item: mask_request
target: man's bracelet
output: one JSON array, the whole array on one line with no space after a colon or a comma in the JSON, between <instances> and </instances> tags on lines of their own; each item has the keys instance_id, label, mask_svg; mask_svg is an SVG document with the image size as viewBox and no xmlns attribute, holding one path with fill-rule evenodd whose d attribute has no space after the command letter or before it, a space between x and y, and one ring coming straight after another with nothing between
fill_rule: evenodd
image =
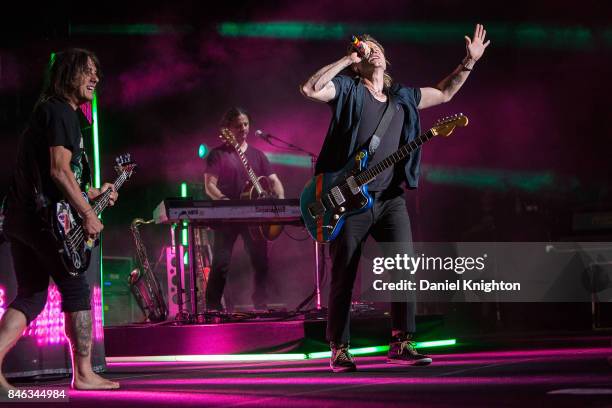
<instances>
[{"instance_id":1,"label":"man's bracelet","mask_svg":"<svg viewBox=\"0 0 612 408\"><path fill-rule=\"evenodd\" d=\"M468 56L467 56L462 60L461 65L463 68L463 70L472 71L476 62L475 60Z\"/></svg>"},{"instance_id":2,"label":"man's bracelet","mask_svg":"<svg viewBox=\"0 0 612 408\"><path fill-rule=\"evenodd\" d=\"M85 211L81 214L81 217L83 217L87 215L89 213L94 211L94 209L90 207L90 208Z\"/></svg>"}]
</instances>

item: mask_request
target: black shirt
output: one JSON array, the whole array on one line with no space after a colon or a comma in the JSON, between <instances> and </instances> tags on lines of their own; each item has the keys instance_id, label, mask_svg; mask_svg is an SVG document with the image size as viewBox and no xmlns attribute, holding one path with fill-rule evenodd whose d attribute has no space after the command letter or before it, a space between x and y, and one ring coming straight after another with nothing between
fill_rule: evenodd
<instances>
[{"instance_id":1,"label":"black shirt","mask_svg":"<svg viewBox=\"0 0 612 408\"><path fill-rule=\"evenodd\" d=\"M239 199L242 192L249 178L247 173L236 151L231 147L224 145L212 149L206 161L206 173L216 176L218 178L217 187L224 195L231 199ZM249 145L245 153L248 162L257 177L273 175L271 167L267 158L263 152Z\"/></svg>"},{"instance_id":2,"label":"black shirt","mask_svg":"<svg viewBox=\"0 0 612 408\"><path fill-rule=\"evenodd\" d=\"M63 195L50 176L50 155L49 148L53 146L63 146L72 152L70 166L82 191L86 191L87 185L91 183L91 174L86 155L83 149L83 141L78 114L68 103L57 98L53 98L41 103L36 106L26 129L19 139L16 165L13 174L8 196L8 207L7 220L12 215L34 215L42 205L56 202L63 199Z\"/></svg>"},{"instance_id":3,"label":"black shirt","mask_svg":"<svg viewBox=\"0 0 612 408\"><path fill-rule=\"evenodd\" d=\"M361 119L357 133L357 145L363 148L368 148L373 134L381 120L388 102L380 102L366 89L364 97L363 109ZM404 112L397 105L390 108L396 110L384 136L379 134L380 143L376 150L374 155L368 165L369 169L393 153L398 149L404 120ZM383 191L390 187L398 186L401 182L400 176L394 179L395 165L386 169L368 184L368 191Z\"/></svg>"},{"instance_id":4,"label":"black shirt","mask_svg":"<svg viewBox=\"0 0 612 408\"><path fill-rule=\"evenodd\" d=\"M354 160L354 155L358 146L357 141L357 134L362 113L365 95L368 91L359 77L342 75L338 75L332 79L336 91L334 99L328 102L332 115L331 120L316 165L316 174L340 171L349 160ZM421 96L420 89L405 86L394 82L388 92L396 98L404 114L404 122L402 128L400 141L402 145L413 141L421 132L418 107ZM401 182L405 181L408 188L413 189L418 188L422 150L420 146L409 155L410 156L395 168L403 168L403 172L398 170Z\"/></svg>"}]
</instances>

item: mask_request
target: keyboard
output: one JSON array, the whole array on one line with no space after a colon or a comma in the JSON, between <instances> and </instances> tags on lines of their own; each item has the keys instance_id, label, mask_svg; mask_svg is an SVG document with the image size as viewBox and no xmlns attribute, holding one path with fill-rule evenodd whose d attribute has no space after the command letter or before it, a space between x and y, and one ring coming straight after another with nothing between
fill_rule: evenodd
<instances>
[{"instance_id":1,"label":"keyboard","mask_svg":"<svg viewBox=\"0 0 612 408\"><path fill-rule=\"evenodd\" d=\"M171 224L186 220L199 225L217 224L227 222L289 224L299 225L302 223L299 203L299 199L272 199L250 200L194 200L190 198L166 198L154 209L153 218L157 224Z\"/></svg>"}]
</instances>

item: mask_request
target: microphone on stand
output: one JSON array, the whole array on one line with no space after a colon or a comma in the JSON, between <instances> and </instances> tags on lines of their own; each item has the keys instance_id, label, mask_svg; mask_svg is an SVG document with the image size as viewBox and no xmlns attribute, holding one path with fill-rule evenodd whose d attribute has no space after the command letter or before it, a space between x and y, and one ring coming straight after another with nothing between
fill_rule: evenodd
<instances>
[{"instance_id":1,"label":"microphone on stand","mask_svg":"<svg viewBox=\"0 0 612 408\"><path fill-rule=\"evenodd\" d=\"M257 137L258 137L268 142L270 138L271 135L269 133L265 133L261 130L257 130L255 133Z\"/></svg>"}]
</instances>

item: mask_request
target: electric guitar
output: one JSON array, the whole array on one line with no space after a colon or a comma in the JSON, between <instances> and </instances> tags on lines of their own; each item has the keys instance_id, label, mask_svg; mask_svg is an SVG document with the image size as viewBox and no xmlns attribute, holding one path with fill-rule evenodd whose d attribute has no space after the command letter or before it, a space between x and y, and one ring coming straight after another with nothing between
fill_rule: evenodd
<instances>
[{"instance_id":1,"label":"electric guitar","mask_svg":"<svg viewBox=\"0 0 612 408\"><path fill-rule=\"evenodd\" d=\"M82 226L82 219L66 200L61 200L52 209L51 225L52 231L58 245L58 250L69 275L78 276L86 272L90 263L92 250L99 244L99 240L88 237ZM136 166L130 159L130 155L126 154L116 158L116 164L115 169L118 175L113 184L117 191L126 180L130 178ZM98 216L108 206L112 190L108 189L99 196L91 203L94 211ZM89 201L87 195L83 193L85 200Z\"/></svg>"},{"instance_id":2,"label":"electric guitar","mask_svg":"<svg viewBox=\"0 0 612 408\"><path fill-rule=\"evenodd\" d=\"M219 137L228 145L234 148L240 159L242 164L246 171L249 178L241 194L240 199L249 200L254 200L268 198L275 198L276 196L271 187L272 183L267 176L257 176L249 164L245 154L240 148L240 143L238 143L233 134L229 129L223 128ZM249 229L250 234L254 240L258 240L265 239L271 241L276 239L281 234L283 227L282 225L261 224L256 226L250 226Z\"/></svg>"},{"instance_id":3,"label":"electric guitar","mask_svg":"<svg viewBox=\"0 0 612 408\"><path fill-rule=\"evenodd\" d=\"M450 136L456 127L463 127L468 125L468 118L462 114L457 114L440 120L429 130L412 141L406 144L371 168L367 168L369 157L368 149L362 149L338 172L319 174L309 180L302 192L300 199L301 214L307 229L312 238L321 243L329 242L336 238L341 230L346 218L371 208L373 204L372 198L368 191L368 184L386 169L406 158L421 145L435 136Z\"/></svg>"}]
</instances>

